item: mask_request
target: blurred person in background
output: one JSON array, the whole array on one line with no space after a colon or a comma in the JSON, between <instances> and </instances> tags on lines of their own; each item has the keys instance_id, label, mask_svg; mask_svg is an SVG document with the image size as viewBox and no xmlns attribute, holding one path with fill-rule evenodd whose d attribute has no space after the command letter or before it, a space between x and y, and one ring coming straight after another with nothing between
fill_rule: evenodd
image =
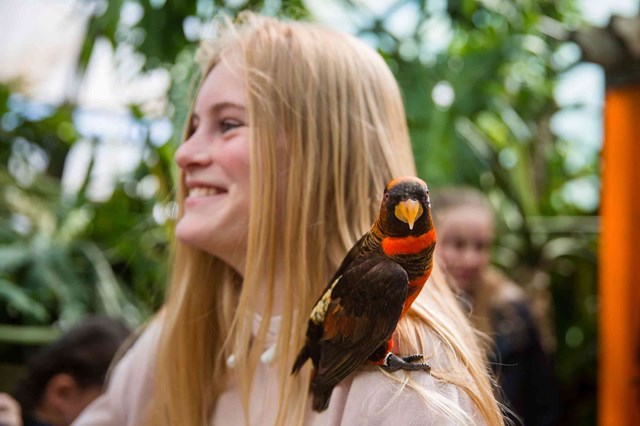
<instances>
[{"instance_id":1,"label":"blurred person in background","mask_svg":"<svg viewBox=\"0 0 640 426\"><path fill-rule=\"evenodd\" d=\"M469 310L471 320L477 329L488 335L492 341L489 357L507 406L517 414L516 423L520 421L527 426L558 425L560 411L559 396L551 354L545 352L541 343L539 323L534 318L524 290L491 265L492 249L496 231L493 209L486 195L472 187L447 187L433 190L432 198L435 224L438 234L438 244L436 248L436 257L443 266L451 284L462 299L464 308Z\"/></svg>"},{"instance_id":2,"label":"blurred person in background","mask_svg":"<svg viewBox=\"0 0 640 426\"><path fill-rule=\"evenodd\" d=\"M130 329L119 320L101 316L86 318L66 332L56 341L40 350L28 361L26 376L18 383L14 400L8 394L0 394L0 426L69 426L84 408L102 393L106 375L110 365L119 348L130 334Z\"/></svg>"}]
</instances>

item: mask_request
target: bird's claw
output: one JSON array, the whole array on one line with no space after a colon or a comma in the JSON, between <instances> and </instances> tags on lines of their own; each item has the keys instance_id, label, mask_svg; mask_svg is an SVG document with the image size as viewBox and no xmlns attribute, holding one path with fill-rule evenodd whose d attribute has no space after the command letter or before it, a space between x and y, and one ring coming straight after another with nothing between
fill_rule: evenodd
<instances>
[{"instance_id":1,"label":"bird's claw","mask_svg":"<svg viewBox=\"0 0 640 426\"><path fill-rule=\"evenodd\" d=\"M403 361L411 363L412 362L423 359L423 355L421 354L413 354L415 355L411 355L400 357Z\"/></svg>"},{"instance_id":2,"label":"bird's claw","mask_svg":"<svg viewBox=\"0 0 640 426\"><path fill-rule=\"evenodd\" d=\"M414 363L414 361L420 360L424 359L422 355L418 354L400 357L392 353L388 353L385 363L381 366L385 371L389 372L393 372L399 370L415 371L422 370L429 372L431 368L429 364L425 363Z\"/></svg>"}]
</instances>

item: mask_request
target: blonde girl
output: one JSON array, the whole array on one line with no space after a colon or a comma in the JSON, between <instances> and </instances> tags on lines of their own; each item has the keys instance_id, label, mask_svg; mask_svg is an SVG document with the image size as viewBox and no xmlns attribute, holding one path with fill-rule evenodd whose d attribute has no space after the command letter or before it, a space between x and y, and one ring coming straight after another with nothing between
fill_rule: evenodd
<instances>
[{"instance_id":1,"label":"blonde girl","mask_svg":"<svg viewBox=\"0 0 640 426\"><path fill-rule=\"evenodd\" d=\"M424 353L433 370L430 374L397 372L390 376L370 365L342 382L334 391L329 408L321 414L312 412L308 395L309 366L297 377L290 375L292 363L303 342L307 315L320 292L352 244L372 225L385 184L395 176L416 174L398 85L382 58L372 49L351 36L306 23L286 22L246 13L233 24L221 23L218 36L200 50L204 75L188 123L185 140L175 155L181 171L177 200L179 208L171 284L164 308L118 365L106 393L79 419L78 425L202 425L206 424L245 425L502 424L503 419L493 393L483 354L470 327L440 273L436 271L399 328L396 338L399 353Z\"/></svg>"}]
</instances>

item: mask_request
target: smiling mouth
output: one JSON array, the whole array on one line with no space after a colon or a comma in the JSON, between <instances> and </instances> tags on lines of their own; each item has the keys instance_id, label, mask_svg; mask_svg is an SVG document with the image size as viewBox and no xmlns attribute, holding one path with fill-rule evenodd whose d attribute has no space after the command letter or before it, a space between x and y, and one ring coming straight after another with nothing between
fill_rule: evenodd
<instances>
[{"instance_id":1,"label":"smiling mouth","mask_svg":"<svg viewBox=\"0 0 640 426\"><path fill-rule=\"evenodd\" d=\"M198 188L193 188L189 190L189 194L187 194L191 197L197 197L212 196L220 194L225 192L217 188L209 187L196 187Z\"/></svg>"}]
</instances>

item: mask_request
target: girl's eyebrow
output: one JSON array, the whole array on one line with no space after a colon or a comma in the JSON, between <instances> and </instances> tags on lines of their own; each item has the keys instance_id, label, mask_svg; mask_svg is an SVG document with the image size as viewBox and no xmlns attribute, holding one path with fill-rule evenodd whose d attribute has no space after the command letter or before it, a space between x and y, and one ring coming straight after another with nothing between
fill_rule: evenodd
<instances>
[{"instance_id":1,"label":"girl's eyebrow","mask_svg":"<svg viewBox=\"0 0 640 426\"><path fill-rule=\"evenodd\" d=\"M206 113L213 115L223 110L228 109L235 109L241 111L245 111L246 107L240 104L228 101L224 101L222 102L216 103L212 105L206 109ZM199 114L194 110L192 116L196 118L200 118Z\"/></svg>"},{"instance_id":2,"label":"girl's eyebrow","mask_svg":"<svg viewBox=\"0 0 640 426\"><path fill-rule=\"evenodd\" d=\"M214 115L218 114L222 111L228 109L234 109L238 111L243 113L246 111L246 107L240 104L228 101L224 101L215 104L206 109L206 112L210 115ZM200 120L200 115L194 110L191 115L190 124L192 128L195 124L195 122Z\"/></svg>"}]
</instances>

